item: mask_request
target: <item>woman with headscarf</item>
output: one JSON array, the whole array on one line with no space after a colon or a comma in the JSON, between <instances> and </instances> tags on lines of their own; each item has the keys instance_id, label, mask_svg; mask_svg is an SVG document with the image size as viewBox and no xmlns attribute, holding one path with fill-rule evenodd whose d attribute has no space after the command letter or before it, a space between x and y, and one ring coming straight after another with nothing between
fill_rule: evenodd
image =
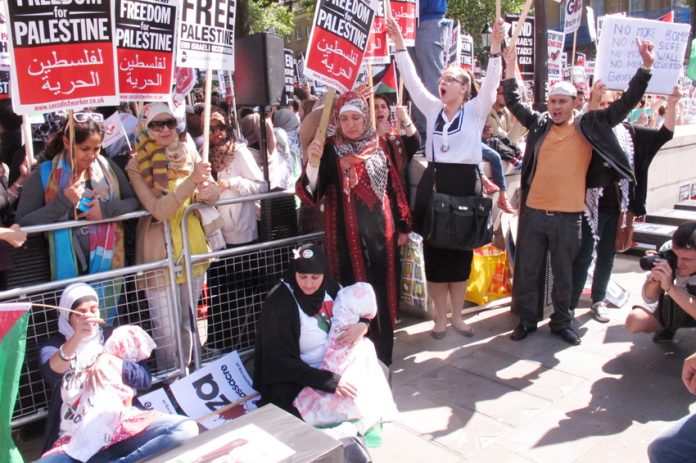
<instances>
[{"instance_id":1,"label":"woman with headscarf","mask_svg":"<svg viewBox=\"0 0 696 463\"><path fill-rule=\"evenodd\" d=\"M266 298L257 324L253 388L260 392L263 403L271 403L299 417L299 412L293 405L293 400L305 386L323 391L354 398L356 393L355 387L337 374L320 368L326 349L331 322L333 302L340 288L326 273L323 250L316 245L308 244L294 250L287 276L271 290ZM367 330L367 324L362 321L345 328L338 344L350 345L363 337Z\"/></svg>"},{"instance_id":2,"label":"woman with headscarf","mask_svg":"<svg viewBox=\"0 0 696 463\"><path fill-rule=\"evenodd\" d=\"M210 177L211 167L208 162L202 162L197 152L189 144L181 141L177 130L177 121L168 105L163 103L146 105L141 115L147 128L138 139L136 156L129 162L126 169L134 189L143 206L152 215L139 220L136 235L136 260L138 264L165 259L167 255L163 222L169 223L175 261L182 259L183 241L182 219L185 208L193 202L215 203L220 195L217 185ZM183 355L184 367L190 363L192 351L191 309L197 307L208 263L199 263L194 267L192 276L182 272L175 279L181 302L180 319L173 321L169 311L175 309L168 296L168 282L162 270L149 271L138 282L146 291L148 300L154 337L159 347L155 353L159 372L176 367L178 355ZM186 224L191 254L201 254L210 251L199 217L189 213ZM174 329L181 329L183 352L179 353L175 343ZM191 301L186 283L186 278L193 278L193 292L195 300Z\"/></svg>"},{"instance_id":3,"label":"woman with headscarf","mask_svg":"<svg viewBox=\"0 0 696 463\"><path fill-rule=\"evenodd\" d=\"M503 20L496 17L487 71L478 95L470 99L474 83L467 72L458 66L450 66L443 71L439 80L438 95L431 94L418 77L415 67L406 50L400 28L393 19L387 20L387 30L396 46L395 59L405 85L418 109L425 115L427 121L425 151L428 166L422 177L417 189L414 208L414 229L422 233L427 209L435 186L438 192L459 196L480 196L482 191L478 165L482 159L481 133L487 116L495 99L496 89L502 72L501 45L504 35ZM462 335L473 336L473 329L461 319L461 314L474 251L456 251L430 246L426 238L424 242L424 252L428 292L435 305L435 325L430 334L436 339L442 339L446 334L447 326L448 296L452 305L452 325Z\"/></svg>"},{"instance_id":4,"label":"woman with headscarf","mask_svg":"<svg viewBox=\"0 0 696 463\"><path fill-rule=\"evenodd\" d=\"M378 313L371 323L370 336L375 345L379 359L389 367L392 361L393 331L398 303L397 280L399 276L397 246L407 243L410 227L410 211L395 167L387 155L389 140L380 139L375 130L370 127L366 99L358 92L347 92L340 96L335 105L333 116L336 133L323 144L316 138L307 149L308 161L295 191L304 203L315 204L324 199L325 241L329 274L343 285L350 285L358 281L369 282L377 293Z\"/></svg>"},{"instance_id":5,"label":"woman with headscarf","mask_svg":"<svg viewBox=\"0 0 696 463\"><path fill-rule=\"evenodd\" d=\"M40 164L30 176L23 189L16 214L16 220L22 226L40 225L75 219L100 220L114 217L139 209L139 202L126 176L118 166L100 154L104 133L103 115L91 112L77 112L73 114L74 138L72 147L69 138L69 127L67 123L54 136L46 147L45 155L48 160ZM124 266L125 259L123 226L119 221L56 231L48 233L49 251L52 279L59 280L120 268ZM110 283L97 286L102 299L101 308L111 309L116 307L116 298L120 292L120 286Z\"/></svg>"},{"instance_id":6,"label":"woman with headscarf","mask_svg":"<svg viewBox=\"0 0 696 463\"><path fill-rule=\"evenodd\" d=\"M47 463L86 461L140 461L148 456L179 444L198 434L197 424L186 417L166 414L129 407L122 413L119 421L108 439L91 439L107 444L95 449L95 441L86 446L84 433L94 431L99 423L99 413L95 417L95 425L90 428L83 421L93 407L101 405L80 399L87 391L115 368L120 366L121 379L126 386L139 390L147 390L151 385L151 376L146 368L135 361L102 355L105 341L111 336L111 329L99 327L100 320L97 292L86 283L76 283L67 287L61 296L58 323L59 333L48 339L40 349L41 374L51 387L51 395L44 433L44 455L38 462Z\"/></svg>"}]
</instances>

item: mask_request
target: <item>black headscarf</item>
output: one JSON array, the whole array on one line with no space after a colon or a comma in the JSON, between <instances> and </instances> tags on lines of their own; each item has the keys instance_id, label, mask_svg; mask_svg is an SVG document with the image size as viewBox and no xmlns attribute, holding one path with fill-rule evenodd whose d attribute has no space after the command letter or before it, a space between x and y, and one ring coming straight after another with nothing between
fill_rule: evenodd
<instances>
[{"instance_id":1,"label":"black headscarf","mask_svg":"<svg viewBox=\"0 0 696 463\"><path fill-rule=\"evenodd\" d=\"M326 289L336 285L328 282L328 276L325 271L325 266L324 253L322 248L313 244L306 244L297 249L293 250L293 255L286 278L286 282L291 286L295 298L303 311L309 316L313 316L320 310L324 301ZM322 283L315 293L311 294L305 294L302 289L298 286L296 278L296 273L309 274L320 274L324 275Z\"/></svg>"}]
</instances>

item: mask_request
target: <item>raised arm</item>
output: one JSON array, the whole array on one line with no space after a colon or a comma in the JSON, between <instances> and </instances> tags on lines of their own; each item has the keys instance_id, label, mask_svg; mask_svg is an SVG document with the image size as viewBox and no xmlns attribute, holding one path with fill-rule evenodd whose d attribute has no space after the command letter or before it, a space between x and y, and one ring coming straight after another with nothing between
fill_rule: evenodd
<instances>
[{"instance_id":1,"label":"raised arm","mask_svg":"<svg viewBox=\"0 0 696 463\"><path fill-rule=\"evenodd\" d=\"M519 122L521 124L528 129L537 124L541 116L540 114L530 109L527 105L523 104L518 89L518 85L515 76L515 70L517 55L515 47L507 47L503 53L506 66L505 71L505 79L503 82L506 106Z\"/></svg>"}]
</instances>

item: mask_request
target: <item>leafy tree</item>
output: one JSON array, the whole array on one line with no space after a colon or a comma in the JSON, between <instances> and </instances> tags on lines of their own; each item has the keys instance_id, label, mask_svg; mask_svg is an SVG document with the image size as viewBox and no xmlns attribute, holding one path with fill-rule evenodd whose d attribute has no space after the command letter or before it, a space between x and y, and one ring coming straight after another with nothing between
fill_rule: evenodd
<instances>
[{"instance_id":1,"label":"leafy tree","mask_svg":"<svg viewBox=\"0 0 696 463\"><path fill-rule=\"evenodd\" d=\"M244 2L248 8L248 28L242 36L251 33L268 31L270 28L274 33L287 38L294 30L293 17L291 7L269 0L247 0ZM238 13L242 2L238 6ZM243 18L238 18L241 22ZM243 30L247 28L242 26Z\"/></svg>"},{"instance_id":2,"label":"leafy tree","mask_svg":"<svg viewBox=\"0 0 696 463\"><path fill-rule=\"evenodd\" d=\"M447 17L454 19L459 20L463 29L467 31L474 39L476 56L480 58L483 62L487 62L487 56L488 50L485 50L481 43L481 33L486 23L492 24L495 13L495 1L467 0L448 0L448 6ZM501 12L504 17L506 13L520 13L524 4L524 0L501 0Z\"/></svg>"}]
</instances>

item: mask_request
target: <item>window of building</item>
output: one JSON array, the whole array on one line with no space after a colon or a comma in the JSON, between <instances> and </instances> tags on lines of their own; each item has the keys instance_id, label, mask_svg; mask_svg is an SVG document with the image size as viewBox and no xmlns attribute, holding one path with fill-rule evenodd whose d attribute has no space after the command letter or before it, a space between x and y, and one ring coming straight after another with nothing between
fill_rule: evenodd
<instances>
[{"instance_id":1,"label":"window of building","mask_svg":"<svg viewBox=\"0 0 696 463\"><path fill-rule=\"evenodd\" d=\"M306 33L306 37L309 37L311 32L311 25L306 25L305 27Z\"/></svg>"},{"instance_id":2,"label":"window of building","mask_svg":"<svg viewBox=\"0 0 696 463\"><path fill-rule=\"evenodd\" d=\"M302 32L301 28L297 27L296 26L295 35L295 39L297 40L301 40L302 38Z\"/></svg>"},{"instance_id":3,"label":"window of building","mask_svg":"<svg viewBox=\"0 0 696 463\"><path fill-rule=\"evenodd\" d=\"M641 12L645 11L645 0L629 0L629 15L632 13Z\"/></svg>"},{"instance_id":4,"label":"window of building","mask_svg":"<svg viewBox=\"0 0 696 463\"><path fill-rule=\"evenodd\" d=\"M605 14L604 11L604 0L592 0L591 2L591 6L594 12L595 18L597 18Z\"/></svg>"}]
</instances>

